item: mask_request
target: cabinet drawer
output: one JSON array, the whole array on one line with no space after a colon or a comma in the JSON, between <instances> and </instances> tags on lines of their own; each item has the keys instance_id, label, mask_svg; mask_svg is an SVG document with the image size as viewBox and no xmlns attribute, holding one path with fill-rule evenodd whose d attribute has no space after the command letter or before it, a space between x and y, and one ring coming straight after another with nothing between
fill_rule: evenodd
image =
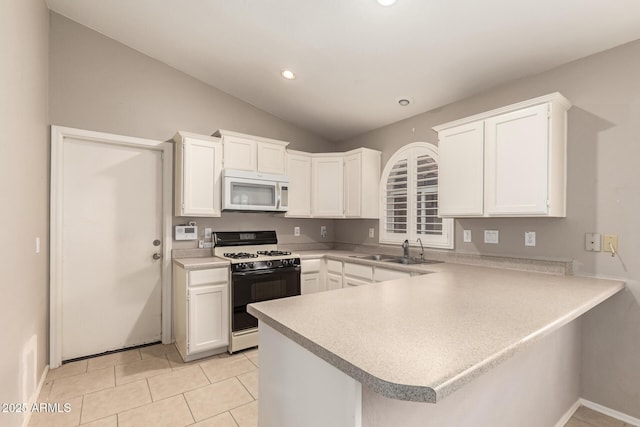
<instances>
[{"instance_id":1,"label":"cabinet drawer","mask_svg":"<svg viewBox=\"0 0 640 427\"><path fill-rule=\"evenodd\" d=\"M376 267L374 275L376 282L380 282L397 279L402 278L407 278L411 277L411 273L407 272Z\"/></svg>"},{"instance_id":2,"label":"cabinet drawer","mask_svg":"<svg viewBox=\"0 0 640 427\"><path fill-rule=\"evenodd\" d=\"M321 266L322 260L320 259L312 259L310 260L301 260L301 272L303 273L320 272L321 270Z\"/></svg>"},{"instance_id":3,"label":"cabinet drawer","mask_svg":"<svg viewBox=\"0 0 640 427\"><path fill-rule=\"evenodd\" d=\"M373 266L362 265L358 264L344 263L344 275L365 279L371 282L373 279Z\"/></svg>"},{"instance_id":4,"label":"cabinet drawer","mask_svg":"<svg viewBox=\"0 0 640 427\"><path fill-rule=\"evenodd\" d=\"M193 286L197 285L217 283L224 283L228 282L228 268L217 268L213 269L196 270L189 271L189 286Z\"/></svg>"},{"instance_id":5,"label":"cabinet drawer","mask_svg":"<svg viewBox=\"0 0 640 427\"><path fill-rule=\"evenodd\" d=\"M330 272L338 274L342 274L342 262L334 260L327 260L327 270Z\"/></svg>"}]
</instances>

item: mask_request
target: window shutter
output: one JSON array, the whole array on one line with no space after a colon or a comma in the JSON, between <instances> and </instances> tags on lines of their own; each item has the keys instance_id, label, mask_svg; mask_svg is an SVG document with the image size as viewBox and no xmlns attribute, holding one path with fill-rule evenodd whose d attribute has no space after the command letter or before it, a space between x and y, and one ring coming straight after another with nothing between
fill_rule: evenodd
<instances>
[{"instance_id":1,"label":"window shutter","mask_svg":"<svg viewBox=\"0 0 640 427\"><path fill-rule=\"evenodd\" d=\"M438 218L438 160L437 147L429 143L416 142L404 146L393 155L385 167L381 179L381 192L382 198L380 228L380 242L396 244L402 243L406 238L412 246L416 246L418 237L425 247L444 248L453 248L453 220L448 218Z\"/></svg>"},{"instance_id":2,"label":"window shutter","mask_svg":"<svg viewBox=\"0 0 640 427\"><path fill-rule=\"evenodd\" d=\"M438 217L438 165L434 158L427 154L416 156L415 178L416 186L416 202L415 206L416 214L415 218L417 235L442 235L442 219Z\"/></svg>"},{"instance_id":3,"label":"window shutter","mask_svg":"<svg viewBox=\"0 0 640 427\"><path fill-rule=\"evenodd\" d=\"M405 158L396 162L393 166L390 172L386 183L385 198L386 202L385 211L385 232L392 234L406 234L408 226L408 160Z\"/></svg>"}]
</instances>

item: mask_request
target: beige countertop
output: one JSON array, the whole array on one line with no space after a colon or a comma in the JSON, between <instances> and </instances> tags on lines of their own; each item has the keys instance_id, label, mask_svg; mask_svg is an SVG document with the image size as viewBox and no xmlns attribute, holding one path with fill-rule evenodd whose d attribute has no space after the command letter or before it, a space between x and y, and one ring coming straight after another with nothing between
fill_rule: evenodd
<instances>
[{"instance_id":1,"label":"beige countertop","mask_svg":"<svg viewBox=\"0 0 640 427\"><path fill-rule=\"evenodd\" d=\"M226 267L230 266L230 261L219 257L211 256L209 257L178 258L173 259L174 263L185 269L200 269L222 267Z\"/></svg>"},{"instance_id":2,"label":"beige countertop","mask_svg":"<svg viewBox=\"0 0 640 427\"><path fill-rule=\"evenodd\" d=\"M624 282L599 279L518 271L449 263L419 266L432 274L258 303L249 306L250 313L345 373L384 396L401 400L436 402L542 337L568 323L624 288ZM345 260L352 252L318 251L315 257L324 255ZM390 267L388 263L369 261L365 263ZM303 253L303 259L314 256L310 253Z\"/></svg>"}]
</instances>

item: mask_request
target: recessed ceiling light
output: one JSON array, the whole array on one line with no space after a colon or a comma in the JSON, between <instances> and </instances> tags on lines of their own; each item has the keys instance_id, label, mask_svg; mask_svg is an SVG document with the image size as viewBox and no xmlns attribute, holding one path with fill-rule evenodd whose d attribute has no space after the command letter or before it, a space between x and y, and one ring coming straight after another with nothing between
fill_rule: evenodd
<instances>
[{"instance_id":1,"label":"recessed ceiling light","mask_svg":"<svg viewBox=\"0 0 640 427\"><path fill-rule=\"evenodd\" d=\"M281 72L282 77L288 80L293 80L297 77L296 76L293 71L286 69Z\"/></svg>"},{"instance_id":2,"label":"recessed ceiling light","mask_svg":"<svg viewBox=\"0 0 640 427\"><path fill-rule=\"evenodd\" d=\"M396 3L396 0L377 0L378 3L382 6L391 6Z\"/></svg>"},{"instance_id":3,"label":"recessed ceiling light","mask_svg":"<svg viewBox=\"0 0 640 427\"><path fill-rule=\"evenodd\" d=\"M397 101L400 106L404 107L408 106L411 102L412 101L408 98L401 98Z\"/></svg>"}]
</instances>

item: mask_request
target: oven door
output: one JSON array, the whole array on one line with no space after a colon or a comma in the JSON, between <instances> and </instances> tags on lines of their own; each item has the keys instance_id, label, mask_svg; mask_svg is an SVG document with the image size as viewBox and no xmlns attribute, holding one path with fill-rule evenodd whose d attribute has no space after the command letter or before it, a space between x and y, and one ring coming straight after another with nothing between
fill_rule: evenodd
<instances>
[{"instance_id":1,"label":"oven door","mask_svg":"<svg viewBox=\"0 0 640 427\"><path fill-rule=\"evenodd\" d=\"M300 295L300 267L274 269L245 272L232 272L231 300L232 316L231 320L232 332L238 332L257 328L258 320L247 312L247 305L252 303L291 296Z\"/></svg>"}]
</instances>

